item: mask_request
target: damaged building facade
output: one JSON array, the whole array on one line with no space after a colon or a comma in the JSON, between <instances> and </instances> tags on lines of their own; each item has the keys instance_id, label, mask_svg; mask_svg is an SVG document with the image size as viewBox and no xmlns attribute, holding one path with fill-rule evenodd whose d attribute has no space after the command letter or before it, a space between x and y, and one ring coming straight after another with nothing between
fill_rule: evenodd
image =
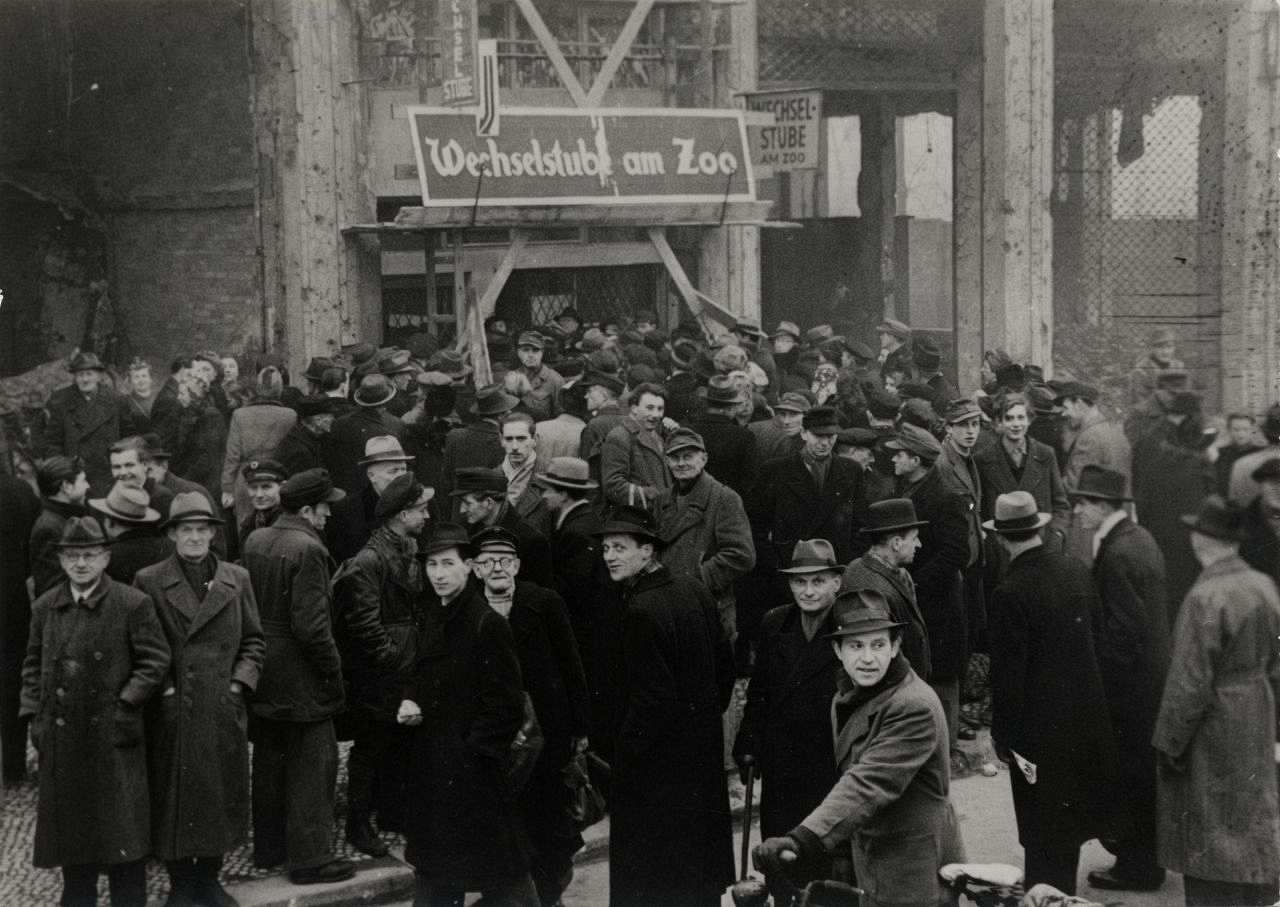
<instances>
[{"instance_id":1,"label":"damaged building facade","mask_svg":"<svg viewBox=\"0 0 1280 907\"><path fill-rule=\"evenodd\" d=\"M571 303L591 320L651 307L668 321L701 297L709 326L728 317L848 322L867 333L888 313L946 340L961 386L975 385L983 350L999 347L1063 373L1118 383L1155 327L1170 327L1209 407L1260 409L1280 396L1280 315L1276 314L1280 107L1280 7L1272 0L649 0L479 0L478 37L495 39L503 107L747 108L776 114L775 131L755 131L758 197L772 202L764 226L701 224L666 229L667 248L692 287L678 285L661 247L636 224L523 224L519 261L506 261L513 234L507 225L453 230L390 230L401 210L422 204L407 108L442 103L438 0L188 0L6 0L0 4L0 286L0 371L12 375L87 342L118 362L142 352L158 366L197 343L251 360L263 349L281 353L294 368L361 337L393 343L420 329L454 338L462 328L457 303L468 291L516 322L541 322ZM604 66L616 66L606 86L594 87ZM501 272L501 292L480 292Z\"/></svg>"}]
</instances>

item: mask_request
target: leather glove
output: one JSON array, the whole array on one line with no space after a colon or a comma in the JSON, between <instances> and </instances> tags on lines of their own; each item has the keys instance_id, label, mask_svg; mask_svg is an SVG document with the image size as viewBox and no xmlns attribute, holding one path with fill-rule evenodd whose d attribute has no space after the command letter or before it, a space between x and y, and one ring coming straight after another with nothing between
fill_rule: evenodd
<instances>
[{"instance_id":1,"label":"leather glove","mask_svg":"<svg viewBox=\"0 0 1280 907\"><path fill-rule=\"evenodd\" d=\"M799 844L789 836L767 838L754 848L752 854L753 865L767 876L789 877L798 859Z\"/></svg>"},{"instance_id":2,"label":"leather glove","mask_svg":"<svg viewBox=\"0 0 1280 907\"><path fill-rule=\"evenodd\" d=\"M143 715L141 709L120 701L117 705L113 719L112 738L113 745L118 748L129 748L139 745L143 738Z\"/></svg>"}]
</instances>

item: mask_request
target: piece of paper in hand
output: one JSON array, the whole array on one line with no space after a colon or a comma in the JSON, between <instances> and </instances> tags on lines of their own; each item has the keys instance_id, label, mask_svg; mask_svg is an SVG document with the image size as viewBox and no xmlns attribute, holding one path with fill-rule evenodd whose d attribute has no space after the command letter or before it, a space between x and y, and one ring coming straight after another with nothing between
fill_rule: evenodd
<instances>
[{"instance_id":1,"label":"piece of paper in hand","mask_svg":"<svg viewBox=\"0 0 1280 907\"><path fill-rule=\"evenodd\" d=\"M1028 784L1035 784L1037 779L1037 766L1014 751L1011 751L1013 755L1018 767L1024 776Z\"/></svg>"}]
</instances>

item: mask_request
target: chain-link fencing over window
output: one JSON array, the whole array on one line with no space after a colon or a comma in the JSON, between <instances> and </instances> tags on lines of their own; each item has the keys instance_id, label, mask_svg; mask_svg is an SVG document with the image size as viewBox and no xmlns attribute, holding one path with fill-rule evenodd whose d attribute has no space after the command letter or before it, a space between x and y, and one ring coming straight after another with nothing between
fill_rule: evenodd
<instances>
[{"instance_id":1,"label":"chain-link fencing over window","mask_svg":"<svg viewBox=\"0 0 1280 907\"><path fill-rule=\"evenodd\" d=\"M602 322L613 319L630 319L638 309L657 309L656 298L663 272L658 265L637 265L633 266L516 271L512 273L497 303L497 315L519 325L549 324L563 308L571 306L578 310L585 322Z\"/></svg>"}]
</instances>

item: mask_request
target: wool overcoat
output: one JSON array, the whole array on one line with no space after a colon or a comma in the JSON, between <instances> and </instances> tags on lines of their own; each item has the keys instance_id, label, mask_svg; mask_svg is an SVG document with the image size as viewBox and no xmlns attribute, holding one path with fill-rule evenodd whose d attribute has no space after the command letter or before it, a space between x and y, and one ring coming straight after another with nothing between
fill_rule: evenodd
<instances>
[{"instance_id":1,"label":"wool overcoat","mask_svg":"<svg viewBox=\"0 0 1280 907\"><path fill-rule=\"evenodd\" d=\"M733 417L720 413L708 413L693 421L689 426L703 438L707 455L706 472L739 495L744 497L753 488L760 461L757 452L756 436L749 428L738 423Z\"/></svg>"},{"instance_id":2,"label":"wool overcoat","mask_svg":"<svg viewBox=\"0 0 1280 907\"><path fill-rule=\"evenodd\" d=\"M1280 679L1280 595L1272 581L1234 555L1205 567L1179 610L1170 667L1153 740L1157 750L1180 761L1183 770L1172 771L1162 764L1158 771L1158 862L1163 867L1200 878L1246 883L1274 883L1280 861L1280 807L1274 751L1276 736L1276 689Z\"/></svg>"},{"instance_id":3,"label":"wool overcoat","mask_svg":"<svg viewBox=\"0 0 1280 907\"><path fill-rule=\"evenodd\" d=\"M315 434L302 423L298 421L281 440L272 455L285 469L289 476L309 469L326 467L326 462L323 451L328 436Z\"/></svg>"},{"instance_id":4,"label":"wool overcoat","mask_svg":"<svg viewBox=\"0 0 1280 907\"><path fill-rule=\"evenodd\" d=\"M118 439L146 431L146 420L139 419L125 397L102 385L94 394L87 397L73 384L56 391L50 396L47 407L48 417L39 446L42 457L62 455L81 458L90 484L95 493L105 495L112 483L109 460L110 446Z\"/></svg>"},{"instance_id":5,"label":"wool overcoat","mask_svg":"<svg viewBox=\"0 0 1280 907\"><path fill-rule=\"evenodd\" d=\"M482 418L475 422L450 430L446 436L439 484L437 488L437 495L447 502L450 509L456 513L456 501L450 500L450 493L454 485L456 471L460 468L469 467L498 468L505 455L497 422L493 419Z\"/></svg>"},{"instance_id":6,"label":"wool overcoat","mask_svg":"<svg viewBox=\"0 0 1280 907\"><path fill-rule=\"evenodd\" d=\"M863 484L863 468L852 461L832 456L824 485L820 488L798 453L766 462L761 468L756 487L747 500L748 510L758 540L768 540L773 567L788 565L797 541L822 537L833 545L838 563L846 564L866 550L866 540L858 531L865 520L866 505ZM757 554L764 568L771 565L757 547Z\"/></svg>"},{"instance_id":7,"label":"wool overcoat","mask_svg":"<svg viewBox=\"0 0 1280 907\"><path fill-rule=\"evenodd\" d=\"M44 868L86 863L113 864L139 860L151 852L151 816L142 706L160 687L169 665L170 653L151 601L144 593L104 576L85 603L74 604L69 582L62 582L35 601L23 674L21 713L32 717L31 734L40 752L40 778L33 865Z\"/></svg>"},{"instance_id":8,"label":"wool overcoat","mask_svg":"<svg viewBox=\"0 0 1280 907\"><path fill-rule=\"evenodd\" d=\"M406 860L434 886L473 891L519 880L529 869L529 846L511 794L502 775L502 764L523 721L522 677L514 640L508 622L490 607L475 584L468 584L456 599L446 605L428 595L419 657L404 695L419 705L424 721L414 730L407 784L410 794Z\"/></svg>"},{"instance_id":9,"label":"wool overcoat","mask_svg":"<svg viewBox=\"0 0 1280 907\"><path fill-rule=\"evenodd\" d=\"M198 599L175 556L139 571L133 583L152 599L173 656L162 694L150 702L153 850L160 859L218 856L233 849L245 840L250 808L246 697L257 687L266 648L249 575L244 568L220 560L203 600ZM242 696L229 692L232 680L244 685Z\"/></svg>"},{"instance_id":10,"label":"wool overcoat","mask_svg":"<svg viewBox=\"0 0 1280 907\"><path fill-rule=\"evenodd\" d=\"M842 575L842 591L872 589L884 596L894 620L904 623L901 651L919 677L927 682L931 675L931 652L928 630L917 599L915 582L906 568L894 568L880 558L868 553L849 564Z\"/></svg>"},{"instance_id":11,"label":"wool overcoat","mask_svg":"<svg viewBox=\"0 0 1280 907\"><path fill-rule=\"evenodd\" d=\"M605 437L600 449L601 486L606 503L613 506L631 506L642 507L657 513L671 490L673 481L666 461L662 438L658 433L645 430L634 417L628 416Z\"/></svg>"},{"instance_id":12,"label":"wool overcoat","mask_svg":"<svg viewBox=\"0 0 1280 907\"><path fill-rule=\"evenodd\" d=\"M1000 441L973 455L982 481L981 517L985 520L992 519L996 500L1000 495L1020 490L1032 493L1039 511L1052 514L1054 520L1046 530L1064 538L1071 522L1071 506L1052 448L1032 438L1027 438L1027 451L1020 470L1015 468L1009 455Z\"/></svg>"},{"instance_id":13,"label":"wool overcoat","mask_svg":"<svg viewBox=\"0 0 1280 907\"><path fill-rule=\"evenodd\" d=\"M961 574L969 554L967 512L970 501L949 486L942 475L932 470L918 483L905 490L904 495L912 500L918 519L926 522L919 534L921 545L908 569L915 584L917 601L926 627L929 644L931 681L953 680L960 676L969 651L968 626Z\"/></svg>"},{"instance_id":14,"label":"wool overcoat","mask_svg":"<svg viewBox=\"0 0 1280 907\"><path fill-rule=\"evenodd\" d=\"M992 593L990 631L993 710L992 740L1038 766L1036 784L1030 785L1015 765L1009 765L1019 839L1026 848L1060 849L1074 847L1108 829L1115 776L1114 740L1093 642L1091 618L1100 608L1088 567L1074 558L1041 547L1024 552L1014 558L1002 584Z\"/></svg>"},{"instance_id":15,"label":"wool overcoat","mask_svg":"<svg viewBox=\"0 0 1280 907\"><path fill-rule=\"evenodd\" d=\"M674 576L662 566L636 577L625 590L623 717L614 752L611 808L610 903L613 907L649 907L653 905L718 905L724 889L733 879L731 827L724 759L722 712L729 702L733 681L732 652L724 636L709 592L698 582Z\"/></svg>"}]
</instances>

